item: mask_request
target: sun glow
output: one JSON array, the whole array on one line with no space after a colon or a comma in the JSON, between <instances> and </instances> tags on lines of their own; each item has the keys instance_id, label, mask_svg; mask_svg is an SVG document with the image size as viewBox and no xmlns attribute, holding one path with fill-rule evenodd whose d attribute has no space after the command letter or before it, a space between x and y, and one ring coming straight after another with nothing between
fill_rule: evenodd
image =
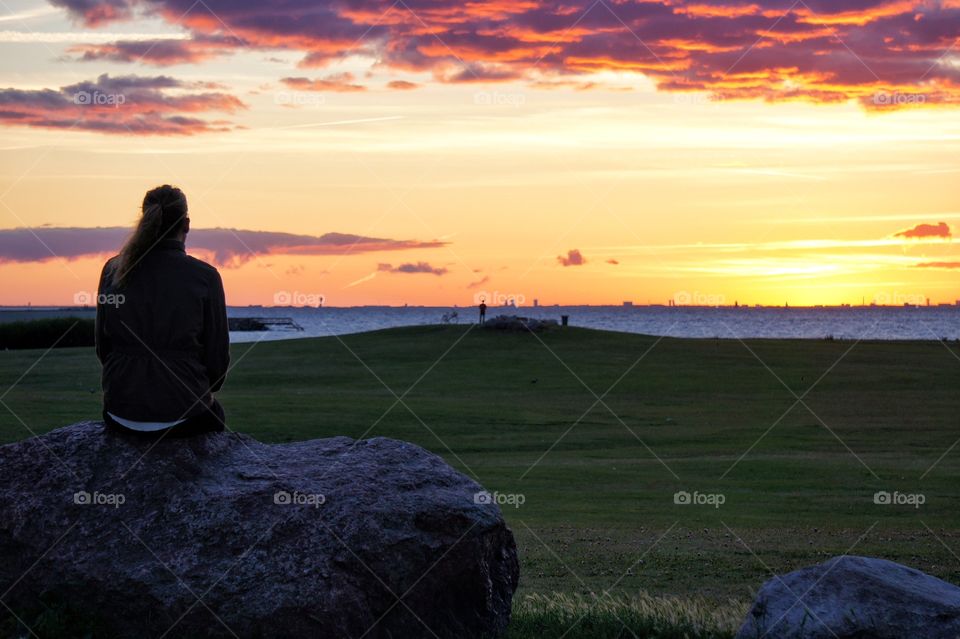
<instances>
[{"instance_id":1,"label":"sun glow","mask_svg":"<svg viewBox=\"0 0 960 639\"><path fill-rule=\"evenodd\" d=\"M923 95L956 57L941 54L923 87L906 77L887 82L882 60L870 60L880 79L859 68L855 81L844 65L857 61L838 44L815 69L793 53L817 30L869 30L884 22L866 10L804 15L794 39L777 29L750 49L702 35L651 34L639 54L623 55L623 47L638 44L620 21L581 21L573 29L539 31L512 18L537 9L536 2L435 11L434 35L419 43L422 26L395 12L382 25L401 43L417 42L420 62L391 58L397 51L311 39L305 33L285 40L266 26L241 42L212 36L200 15L177 27L161 13L115 21L105 9L80 29L60 10L22 0L0 24L4 94L20 118L0 128L0 267L4 281L0 304L65 304L92 285L108 252L95 234L83 236L97 251L63 255L43 239L43 229L129 226L143 192L161 182L177 183L189 194L194 228L285 233L295 237L255 251L234 252L220 265L232 304L270 304L279 290L322 294L329 304L470 304L478 291L505 291L544 303L664 303L680 291L699 290L748 303L856 303L882 295L910 294L946 304L960 298L955 265L960 262L953 237L960 225L955 186L960 128L949 100L914 105L869 103L871 96ZM662 19L735 21L765 14L760 6L676 2ZM484 36L521 43L500 53L485 51L483 38L445 50L443 28L465 31L482 7ZM385 241L377 250L298 248L336 233ZM72 96L122 90L126 104L84 113ZM703 69L700 85L685 75L711 56L730 56L727 72ZM598 33L624 46L589 52L577 45ZM543 56L530 74L516 72L527 56ZM64 128L58 109L79 120ZM935 235L900 236L917 226ZM362 2L352 9L355 20L366 20Z\"/></svg>"}]
</instances>

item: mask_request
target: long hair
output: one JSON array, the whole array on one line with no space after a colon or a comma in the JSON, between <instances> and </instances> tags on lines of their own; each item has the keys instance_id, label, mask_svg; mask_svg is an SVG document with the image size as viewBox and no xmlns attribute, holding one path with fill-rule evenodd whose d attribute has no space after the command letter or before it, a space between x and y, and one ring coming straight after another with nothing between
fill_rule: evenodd
<instances>
[{"instance_id":1,"label":"long hair","mask_svg":"<svg viewBox=\"0 0 960 639\"><path fill-rule=\"evenodd\" d=\"M146 254L160 241L175 235L184 227L188 209L186 197L180 189L169 185L162 185L147 192L142 203L142 214L137 226L115 260L112 273L112 282L115 287L120 288L127 282L130 275Z\"/></svg>"}]
</instances>

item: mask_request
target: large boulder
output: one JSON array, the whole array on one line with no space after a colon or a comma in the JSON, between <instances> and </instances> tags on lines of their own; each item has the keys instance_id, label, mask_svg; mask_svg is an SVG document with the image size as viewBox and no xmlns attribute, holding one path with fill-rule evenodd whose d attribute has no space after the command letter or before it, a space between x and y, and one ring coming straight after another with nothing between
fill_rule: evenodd
<instances>
[{"instance_id":1,"label":"large boulder","mask_svg":"<svg viewBox=\"0 0 960 639\"><path fill-rule=\"evenodd\" d=\"M409 443L382 438L357 441L345 437L269 445L235 433L208 434L189 439L150 441L105 431L100 422L85 422L0 448L0 600L26 622L51 600L80 611L110 634L125 637L477 637L501 635L509 621L512 597L519 579L515 542L496 504L485 498L480 485L447 465L441 458Z\"/></svg>"},{"instance_id":2,"label":"large boulder","mask_svg":"<svg viewBox=\"0 0 960 639\"><path fill-rule=\"evenodd\" d=\"M887 560L855 556L839 556L820 564L774 578L764 583L736 639L756 639L762 637L781 639L956 639L960 634L960 588L917 570Z\"/></svg>"}]
</instances>

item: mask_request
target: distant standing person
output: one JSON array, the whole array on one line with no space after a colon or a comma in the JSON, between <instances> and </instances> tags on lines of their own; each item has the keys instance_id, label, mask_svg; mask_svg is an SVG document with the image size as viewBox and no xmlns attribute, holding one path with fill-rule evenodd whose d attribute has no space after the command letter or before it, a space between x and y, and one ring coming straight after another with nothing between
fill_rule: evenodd
<instances>
[{"instance_id":1,"label":"distant standing person","mask_svg":"<svg viewBox=\"0 0 960 639\"><path fill-rule=\"evenodd\" d=\"M479 318L480 324L485 323L485 316L487 307L484 300L481 300L479 307Z\"/></svg>"},{"instance_id":2,"label":"distant standing person","mask_svg":"<svg viewBox=\"0 0 960 639\"><path fill-rule=\"evenodd\" d=\"M121 252L106 263L100 278L96 315L96 353L102 365L102 385L104 394L103 421L110 431L157 435L186 436L225 429L224 411L212 394L221 389L229 364L229 340L224 291L220 275L214 267L185 253L185 241L190 228L186 197L180 189L165 184L145 193L140 221Z\"/></svg>"}]
</instances>

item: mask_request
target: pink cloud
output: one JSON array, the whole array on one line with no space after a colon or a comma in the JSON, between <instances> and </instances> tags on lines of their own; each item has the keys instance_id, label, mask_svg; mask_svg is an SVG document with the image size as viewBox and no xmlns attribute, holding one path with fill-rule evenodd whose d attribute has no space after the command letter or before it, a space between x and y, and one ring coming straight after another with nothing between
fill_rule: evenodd
<instances>
[{"instance_id":1,"label":"pink cloud","mask_svg":"<svg viewBox=\"0 0 960 639\"><path fill-rule=\"evenodd\" d=\"M83 130L124 135L182 135L229 130L234 127L228 121L199 118L196 114L215 112L233 113L247 106L233 95L217 91L206 91L210 84L184 82L168 76L111 76L102 73L96 80L81 82L58 89L26 90L12 88L0 89L0 123L6 125L71 130Z\"/></svg>"},{"instance_id":2,"label":"pink cloud","mask_svg":"<svg viewBox=\"0 0 960 639\"><path fill-rule=\"evenodd\" d=\"M233 37L216 35L212 36L198 34L189 39L168 39L117 41L112 43L81 45L69 48L70 53L79 53L81 61L94 61L105 60L113 62L140 63L156 66L166 66L180 64L195 64L220 56L226 55L247 45L243 41Z\"/></svg>"}]
</instances>

